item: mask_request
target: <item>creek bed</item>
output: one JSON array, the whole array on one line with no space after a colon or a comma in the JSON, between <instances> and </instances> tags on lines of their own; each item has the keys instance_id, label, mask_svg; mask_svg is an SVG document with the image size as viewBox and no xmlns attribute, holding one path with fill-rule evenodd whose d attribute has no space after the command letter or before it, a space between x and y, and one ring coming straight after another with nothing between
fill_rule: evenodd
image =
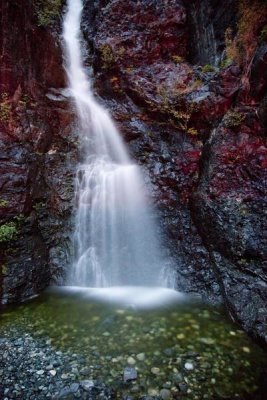
<instances>
[{"instance_id":1,"label":"creek bed","mask_svg":"<svg viewBox=\"0 0 267 400\"><path fill-rule=\"evenodd\" d=\"M95 297L85 296L79 292L53 289L30 301L21 305L4 309L0 315L0 399L74 399L78 398L121 399L160 398L164 400L180 398L199 400L206 399L233 399L248 400L265 399L263 384L266 379L266 354L242 331L228 320L220 308L212 307L190 298L182 298L177 301L169 301L145 308L131 303L123 306L115 302L107 302Z\"/></svg>"}]
</instances>

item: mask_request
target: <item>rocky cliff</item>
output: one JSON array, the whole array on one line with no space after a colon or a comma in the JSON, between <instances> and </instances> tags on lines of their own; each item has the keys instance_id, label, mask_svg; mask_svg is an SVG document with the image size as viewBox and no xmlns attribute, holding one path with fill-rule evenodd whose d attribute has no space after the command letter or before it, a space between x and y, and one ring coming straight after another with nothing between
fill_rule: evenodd
<instances>
[{"instance_id":1,"label":"rocky cliff","mask_svg":"<svg viewBox=\"0 0 267 400\"><path fill-rule=\"evenodd\" d=\"M197 292L215 301L222 297L230 313L249 333L266 342L267 259L266 184L267 152L266 142L267 88L267 6L264 0L254 2L229 0L222 2L215 0L143 0L126 2L122 0L86 0L82 24L84 36L84 55L89 74L93 76L96 95L109 108L133 156L142 168L159 216L162 236L177 269L177 287L182 290ZM4 301L18 301L39 291L51 280L64 275L71 253L71 241L74 167L77 160L77 143L70 103L64 90L64 75L60 45L60 20L56 16L49 24L28 0L9 2L1 2L2 29L1 34L1 150L1 237L2 288Z\"/></svg>"},{"instance_id":2,"label":"rocky cliff","mask_svg":"<svg viewBox=\"0 0 267 400\"><path fill-rule=\"evenodd\" d=\"M1 23L0 46L1 51L0 82L1 93L0 106L0 189L0 214L1 224L0 229L1 289L3 302L11 302L20 301L35 294L48 285L52 278L61 275L69 257L70 227L71 223L69 219L72 207L73 191L73 168L76 162L75 137L70 135L73 118L68 102L59 89L65 87L65 75L62 66L62 56L59 35L61 30L60 21L55 19L52 27L42 27L43 10L39 2L39 10L29 1L17 1L1 1L0 6Z\"/></svg>"}]
</instances>

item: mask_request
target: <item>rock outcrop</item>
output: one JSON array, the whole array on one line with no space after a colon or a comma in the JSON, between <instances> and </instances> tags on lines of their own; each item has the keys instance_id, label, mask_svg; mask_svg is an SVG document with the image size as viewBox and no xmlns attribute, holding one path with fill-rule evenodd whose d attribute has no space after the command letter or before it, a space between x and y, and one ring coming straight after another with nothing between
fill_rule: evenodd
<instances>
[{"instance_id":1,"label":"rock outcrop","mask_svg":"<svg viewBox=\"0 0 267 400\"><path fill-rule=\"evenodd\" d=\"M101 3L93 4L88 1L83 21L84 35L89 45L88 63L94 66L96 90L112 112L128 144L133 156L150 176L150 189L159 212L163 238L176 262L177 270L177 284L180 289L199 292L211 299L218 299L221 294L232 317L254 336L266 341L266 228L266 194L263 189L266 178L266 69L266 44L251 34L251 43L258 43L253 51L249 73L243 59L238 62L232 59L239 56L234 40L242 41L242 13L257 25L258 37L267 19L254 21L253 11L247 2L229 1L223 3L215 1L131 1L126 4L120 0ZM242 55L245 60L249 50Z\"/></svg>"},{"instance_id":2,"label":"rock outcrop","mask_svg":"<svg viewBox=\"0 0 267 400\"><path fill-rule=\"evenodd\" d=\"M266 237L266 186L267 150L266 142L267 88L266 5L259 0L250 4L245 0L211 1L135 0L85 0L83 19L85 65L94 80L95 95L108 107L128 144L131 154L143 169L157 211L162 236L175 265L178 289L199 293L213 301L223 298L230 313L250 334L266 343ZM60 25L58 19L48 28L39 26L27 0L2 5L1 57L4 63L1 69L1 90L5 95L1 102L1 170L1 224L14 222L18 230L11 241L2 241L2 284L5 301L17 301L37 292L56 276L63 276L71 250L70 239L73 196L73 172L77 157L76 139L71 125L74 119L65 93L59 35ZM22 51L14 52L14 35L8 20L18 18L16 44ZM245 21L250 20L250 28L244 30Z\"/></svg>"},{"instance_id":3,"label":"rock outcrop","mask_svg":"<svg viewBox=\"0 0 267 400\"><path fill-rule=\"evenodd\" d=\"M70 135L73 116L66 98L60 89L65 87L65 75L62 66L62 58L59 34L61 29L59 19L49 29L39 25L33 5L30 1L2 1L0 6L1 24L0 46L1 50L0 85L1 89L0 110L0 185L1 189L0 200L0 267L2 302L17 302L39 293L52 279L61 275L68 261L71 225L69 218L72 210L73 194L73 168L76 163L76 151L75 138Z\"/></svg>"}]
</instances>

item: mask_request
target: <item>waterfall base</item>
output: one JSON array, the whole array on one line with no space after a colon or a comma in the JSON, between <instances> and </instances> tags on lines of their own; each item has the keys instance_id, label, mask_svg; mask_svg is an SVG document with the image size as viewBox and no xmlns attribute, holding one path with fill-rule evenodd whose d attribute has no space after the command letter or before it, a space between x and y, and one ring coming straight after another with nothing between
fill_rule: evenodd
<instances>
[{"instance_id":1,"label":"waterfall base","mask_svg":"<svg viewBox=\"0 0 267 400\"><path fill-rule=\"evenodd\" d=\"M262 400L266 398L264 385L266 373L266 355L256 344L226 318L221 310L197 302L183 301L183 295L167 289L134 287L126 288L89 289L71 288L54 288L37 298L14 309L1 314L0 340L0 365L11 364L12 368L2 368L0 391L0 398L72 399L76 398L85 399L106 400L128 398L139 399L152 398L173 400L178 398L216 400L234 399L245 400ZM123 300L128 301L137 300L146 305L153 305L152 309L144 309L120 306ZM118 300L119 304L110 304L110 299ZM157 300L164 307L155 307ZM170 300L170 304L165 304L166 300ZM14 381L19 383L14 388Z\"/></svg>"},{"instance_id":2,"label":"waterfall base","mask_svg":"<svg viewBox=\"0 0 267 400\"><path fill-rule=\"evenodd\" d=\"M68 286L60 289L56 287L56 291L60 290L60 291L74 294L86 299L96 300L100 302L116 304L122 307L128 307L141 309L147 308L151 309L153 308L182 302L189 298L189 296L168 288L156 287L123 286L118 286L103 288L89 288L73 286Z\"/></svg>"}]
</instances>

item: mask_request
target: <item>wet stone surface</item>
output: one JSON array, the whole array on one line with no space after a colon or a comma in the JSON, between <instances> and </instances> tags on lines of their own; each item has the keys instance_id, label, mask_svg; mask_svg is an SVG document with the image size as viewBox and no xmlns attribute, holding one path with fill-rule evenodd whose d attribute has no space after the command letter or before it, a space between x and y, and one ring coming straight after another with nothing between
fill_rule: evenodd
<instances>
[{"instance_id":1,"label":"wet stone surface","mask_svg":"<svg viewBox=\"0 0 267 400\"><path fill-rule=\"evenodd\" d=\"M142 310L105 305L98 302L82 299L77 296L48 293L28 303L15 308L6 308L0 315L0 399L11 399L156 399L217 399L264 400L263 378L266 374L265 352L256 345L241 331L227 320L221 311L196 302L164 307L152 310Z\"/></svg>"}]
</instances>

